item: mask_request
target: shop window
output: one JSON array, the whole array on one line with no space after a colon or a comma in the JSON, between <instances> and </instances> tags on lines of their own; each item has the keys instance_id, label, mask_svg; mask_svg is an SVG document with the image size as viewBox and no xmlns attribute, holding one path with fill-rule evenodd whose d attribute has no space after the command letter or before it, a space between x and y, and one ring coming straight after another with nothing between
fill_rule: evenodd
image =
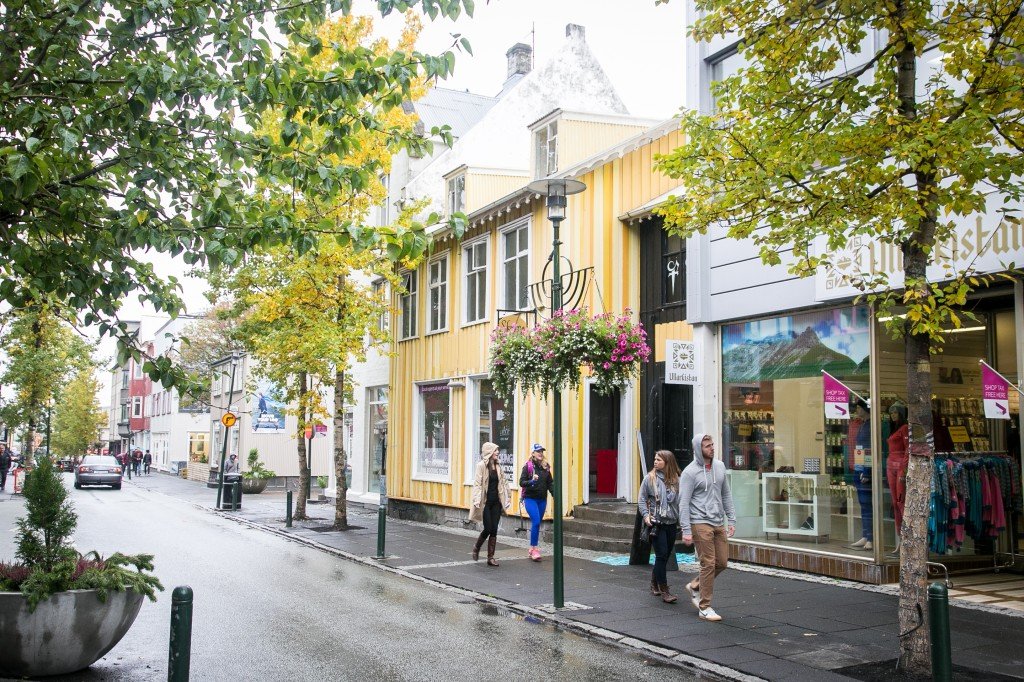
<instances>
[{"instance_id":1,"label":"shop window","mask_svg":"<svg viewBox=\"0 0 1024 682\"><path fill-rule=\"evenodd\" d=\"M448 267L449 261L448 256L445 255L428 263L428 333L447 330L448 294Z\"/></svg>"},{"instance_id":2,"label":"shop window","mask_svg":"<svg viewBox=\"0 0 1024 682\"><path fill-rule=\"evenodd\" d=\"M433 384L422 384L417 386L418 402L418 429L414 463L414 477L423 480L450 481L451 468L450 449L450 392L447 382Z\"/></svg>"},{"instance_id":3,"label":"shop window","mask_svg":"<svg viewBox=\"0 0 1024 682\"><path fill-rule=\"evenodd\" d=\"M369 412L369 434L368 443L369 477L367 491L381 493L381 477L384 473L387 447L388 399L388 388L384 386L367 388Z\"/></svg>"},{"instance_id":4,"label":"shop window","mask_svg":"<svg viewBox=\"0 0 1024 682\"><path fill-rule=\"evenodd\" d=\"M504 287L502 308L506 310L526 310L529 305L528 291L529 281L529 224L521 224L520 226L507 229L501 233Z\"/></svg>"},{"instance_id":5,"label":"shop window","mask_svg":"<svg viewBox=\"0 0 1024 682\"><path fill-rule=\"evenodd\" d=\"M402 277L402 285L404 290L400 296L400 311L401 315L400 336L401 340L412 338L417 335L418 279L416 271L408 271Z\"/></svg>"},{"instance_id":6,"label":"shop window","mask_svg":"<svg viewBox=\"0 0 1024 682\"><path fill-rule=\"evenodd\" d=\"M500 461L510 486L518 486L514 449L515 425L515 413L514 400L507 401L496 394L490 379L478 378L471 381L470 398L467 403L471 412L466 416L470 427L470 447L467 453L466 482L472 482L479 459L483 443L492 442L499 446Z\"/></svg>"},{"instance_id":7,"label":"shop window","mask_svg":"<svg viewBox=\"0 0 1024 682\"><path fill-rule=\"evenodd\" d=\"M463 266L465 295L464 316L464 324L471 324L487 319L488 295L487 269L488 261L488 240L480 240L463 248Z\"/></svg>"},{"instance_id":8,"label":"shop window","mask_svg":"<svg viewBox=\"0 0 1024 682\"><path fill-rule=\"evenodd\" d=\"M725 325L721 329L722 349L723 434L720 452L728 468L737 514L737 538L772 542L791 547L807 547L809 543L819 550L861 554L873 527L870 487L857 488L861 475L871 481L871 422L868 411L857 406L854 395L841 409L842 419L825 413L823 370L865 399L869 398L870 316L866 307L849 307Z\"/></svg>"},{"instance_id":9,"label":"shop window","mask_svg":"<svg viewBox=\"0 0 1024 682\"><path fill-rule=\"evenodd\" d=\"M680 236L663 233L662 268L662 305L679 305L685 303L685 261L686 257L685 242Z\"/></svg>"}]
</instances>

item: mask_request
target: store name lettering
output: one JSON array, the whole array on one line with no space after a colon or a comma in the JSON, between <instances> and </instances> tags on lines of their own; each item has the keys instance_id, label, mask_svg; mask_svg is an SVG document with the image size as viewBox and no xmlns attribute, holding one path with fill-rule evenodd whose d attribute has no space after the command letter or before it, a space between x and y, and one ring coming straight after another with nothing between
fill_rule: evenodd
<instances>
[{"instance_id":1,"label":"store name lettering","mask_svg":"<svg viewBox=\"0 0 1024 682\"><path fill-rule=\"evenodd\" d=\"M698 378L697 374L693 373L677 371L668 371L668 383L696 383Z\"/></svg>"}]
</instances>

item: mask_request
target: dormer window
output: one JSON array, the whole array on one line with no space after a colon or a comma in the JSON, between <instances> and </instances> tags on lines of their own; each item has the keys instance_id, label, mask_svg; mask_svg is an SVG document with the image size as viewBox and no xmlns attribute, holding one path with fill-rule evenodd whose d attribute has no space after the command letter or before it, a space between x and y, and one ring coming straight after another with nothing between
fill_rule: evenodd
<instances>
[{"instance_id":1,"label":"dormer window","mask_svg":"<svg viewBox=\"0 0 1024 682\"><path fill-rule=\"evenodd\" d=\"M535 132L536 148L536 178L544 178L550 176L557 172L558 165L557 142L557 119L541 127Z\"/></svg>"},{"instance_id":2,"label":"dormer window","mask_svg":"<svg viewBox=\"0 0 1024 682\"><path fill-rule=\"evenodd\" d=\"M461 174L447 180L447 195L448 199L447 206L449 215L464 211L465 207L465 175Z\"/></svg>"}]
</instances>

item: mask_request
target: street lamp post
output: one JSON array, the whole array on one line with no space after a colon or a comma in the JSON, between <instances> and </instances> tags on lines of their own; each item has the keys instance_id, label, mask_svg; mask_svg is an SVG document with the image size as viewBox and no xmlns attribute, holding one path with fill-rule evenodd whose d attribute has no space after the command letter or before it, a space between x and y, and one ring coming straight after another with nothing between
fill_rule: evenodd
<instances>
[{"instance_id":1,"label":"street lamp post","mask_svg":"<svg viewBox=\"0 0 1024 682\"><path fill-rule=\"evenodd\" d=\"M133 433L130 426L130 422L120 422L118 425L118 434L121 438L126 439L128 443L127 450L124 461L125 462L124 469L128 476L129 480L131 480L131 464L130 460L131 454L131 444Z\"/></svg>"},{"instance_id":2,"label":"street lamp post","mask_svg":"<svg viewBox=\"0 0 1024 682\"><path fill-rule=\"evenodd\" d=\"M224 480L224 472L230 427L224 424L224 430L222 448L218 473L218 483L216 501L216 509L221 510ZM233 351L231 355L231 363L230 380L228 390L228 399L226 411L230 413L233 400L235 374L239 358L237 351Z\"/></svg>"},{"instance_id":3,"label":"street lamp post","mask_svg":"<svg viewBox=\"0 0 1024 682\"><path fill-rule=\"evenodd\" d=\"M530 183L527 188L546 197L547 216L553 227L551 299L551 315L562 309L562 281L560 269L560 244L559 235L560 225L566 216L567 196L584 191L587 185L574 179L552 178ZM563 478L562 463L562 428L561 391L556 388L552 390L553 413L553 465L555 485L552 491L554 504L553 511L553 574L554 608L564 608L564 586L562 512Z\"/></svg>"}]
</instances>

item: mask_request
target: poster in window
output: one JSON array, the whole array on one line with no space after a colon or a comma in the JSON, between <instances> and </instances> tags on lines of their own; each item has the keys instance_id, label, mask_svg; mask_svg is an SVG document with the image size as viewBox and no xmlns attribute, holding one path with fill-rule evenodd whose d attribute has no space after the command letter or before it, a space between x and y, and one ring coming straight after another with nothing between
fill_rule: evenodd
<instances>
[{"instance_id":1,"label":"poster in window","mask_svg":"<svg viewBox=\"0 0 1024 682\"><path fill-rule=\"evenodd\" d=\"M252 419L251 420L253 432L262 433L285 433L285 406L283 392L278 386L267 380L262 379L257 383L256 390L252 397L250 406Z\"/></svg>"}]
</instances>

